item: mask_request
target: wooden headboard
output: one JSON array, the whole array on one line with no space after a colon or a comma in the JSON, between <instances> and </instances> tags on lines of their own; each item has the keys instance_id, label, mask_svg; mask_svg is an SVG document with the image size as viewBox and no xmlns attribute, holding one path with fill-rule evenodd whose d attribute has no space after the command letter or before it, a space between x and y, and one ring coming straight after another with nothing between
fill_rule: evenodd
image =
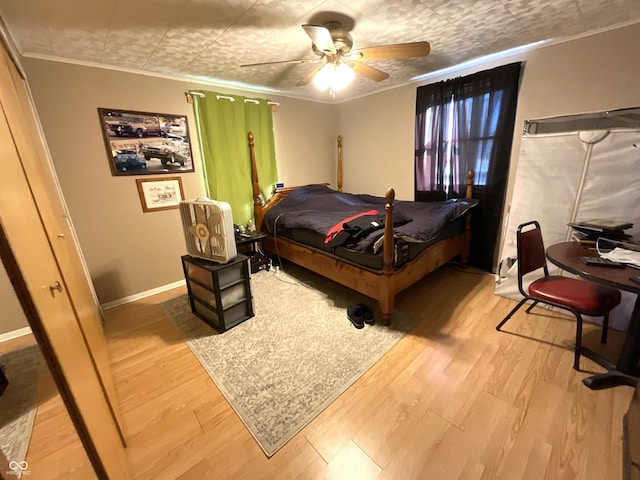
<instances>
[{"instance_id":1,"label":"wooden headboard","mask_svg":"<svg viewBox=\"0 0 640 480\"><path fill-rule=\"evenodd\" d=\"M254 136L252 132L248 132L248 141L250 156L252 187L252 193L254 201L254 214L255 226L258 231L261 231L264 214L271 208L278 203L292 191L299 187L296 186L292 187L284 187L274 189L273 195L264 203L260 194L259 180L257 172L255 153ZM342 170L343 157L342 150L342 135L337 135L337 191L342 192L343 175ZM321 183L327 187L330 183Z\"/></svg>"}]
</instances>

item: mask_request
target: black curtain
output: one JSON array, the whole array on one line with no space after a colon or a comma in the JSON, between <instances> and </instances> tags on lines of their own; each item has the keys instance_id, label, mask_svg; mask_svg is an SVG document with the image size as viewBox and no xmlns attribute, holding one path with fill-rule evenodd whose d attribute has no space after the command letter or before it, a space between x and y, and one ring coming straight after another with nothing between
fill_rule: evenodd
<instances>
[{"instance_id":1,"label":"black curtain","mask_svg":"<svg viewBox=\"0 0 640 480\"><path fill-rule=\"evenodd\" d=\"M440 82L418 88L416 104L415 147L415 167L414 184L417 201L438 201L446 199L445 185L446 139L447 120L451 109L454 89L452 84L447 82Z\"/></svg>"},{"instance_id":2,"label":"black curtain","mask_svg":"<svg viewBox=\"0 0 640 480\"><path fill-rule=\"evenodd\" d=\"M470 75L421 87L417 89L415 145L415 200L420 201L433 201L464 196L468 170L474 170L474 197L480 201L472 216L472 242L470 264L487 271L492 271L494 267L494 254L501 218L508 175L521 69L521 63L514 63Z\"/></svg>"}]
</instances>

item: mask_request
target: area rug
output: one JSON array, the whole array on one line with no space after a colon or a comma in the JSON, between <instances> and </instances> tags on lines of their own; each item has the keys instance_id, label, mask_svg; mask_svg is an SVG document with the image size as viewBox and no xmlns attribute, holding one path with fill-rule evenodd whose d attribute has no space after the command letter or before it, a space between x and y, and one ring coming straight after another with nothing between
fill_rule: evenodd
<instances>
[{"instance_id":1,"label":"area rug","mask_svg":"<svg viewBox=\"0 0 640 480\"><path fill-rule=\"evenodd\" d=\"M393 311L391 328L380 325L381 314L376 310L376 324L357 330L348 320L346 311L349 304L364 303L375 309L377 302L306 270L290 265L286 271L261 271L251 276L251 286L256 316L221 334L193 315L186 295L164 302L164 310L184 337L187 344L252 434L266 455L270 457L359 378L411 329L414 320L401 312Z\"/></svg>"},{"instance_id":2,"label":"area rug","mask_svg":"<svg viewBox=\"0 0 640 480\"><path fill-rule=\"evenodd\" d=\"M37 405L40 380L44 365L44 361L38 346L34 345L18 350L0 355L0 363L9 383L5 391L0 397L0 447L8 461L22 465L25 460L32 432Z\"/></svg>"}]
</instances>

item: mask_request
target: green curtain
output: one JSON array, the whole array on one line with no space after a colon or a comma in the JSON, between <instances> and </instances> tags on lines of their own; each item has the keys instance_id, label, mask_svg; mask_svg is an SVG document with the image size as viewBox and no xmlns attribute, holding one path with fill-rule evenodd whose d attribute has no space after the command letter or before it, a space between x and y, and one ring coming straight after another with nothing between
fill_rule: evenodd
<instances>
[{"instance_id":1,"label":"green curtain","mask_svg":"<svg viewBox=\"0 0 640 480\"><path fill-rule=\"evenodd\" d=\"M247 134L251 131L254 135L257 170L262 195L265 200L270 197L277 179L277 170L271 105L264 99L248 99L242 96L223 94L203 90L204 98L195 97L195 109L198 134L203 160L208 197L217 200L227 202L231 205L234 224L245 225L253 218L253 202L250 160Z\"/></svg>"}]
</instances>

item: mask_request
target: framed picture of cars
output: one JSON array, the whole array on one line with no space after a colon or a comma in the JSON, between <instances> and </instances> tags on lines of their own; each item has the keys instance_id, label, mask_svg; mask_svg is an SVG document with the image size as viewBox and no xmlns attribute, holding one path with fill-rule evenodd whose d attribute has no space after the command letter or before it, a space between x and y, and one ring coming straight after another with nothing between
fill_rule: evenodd
<instances>
[{"instance_id":1,"label":"framed picture of cars","mask_svg":"<svg viewBox=\"0 0 640 480\"><path fill-rule=\"evenodd\" d=\"M111 171L113 176L156 174L174 174L194 171L187 117L183 115L102 108L98 108L101 126Z\"/></svg>"}]
</instances>

